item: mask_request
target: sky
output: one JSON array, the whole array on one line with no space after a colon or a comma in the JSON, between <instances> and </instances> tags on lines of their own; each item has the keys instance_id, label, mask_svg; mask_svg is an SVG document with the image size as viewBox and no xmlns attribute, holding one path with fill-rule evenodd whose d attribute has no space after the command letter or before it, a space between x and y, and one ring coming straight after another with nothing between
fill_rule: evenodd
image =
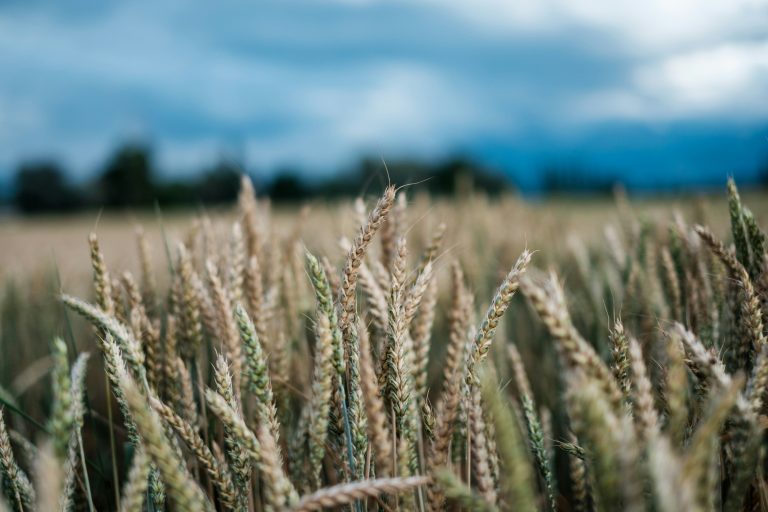
<instances>
[{"instance_id":1,"label":"sky","mask_svg":"<svg viewBox=\"0 0 768 512\"><path fill-rule=\"evenodd\" d=\"M265 173L289 166L310 174L329 174L350 167L361 155L434 159L462 153L508 173L524 187L535 187L546 168L586 169L590 173L618 176L635 187L679 187L688 184L721 184L729 174L749 183L768 162L768 3L762 0L330 0L126 1L98 0L48 1L6 0L0 3L0 175L10 176L22 160L56 157L77 179L93 175L121 141L150 141L160 168L169 176L195 172L224 155L235 156L247 169Z\"/></svg>"}]
</instances>

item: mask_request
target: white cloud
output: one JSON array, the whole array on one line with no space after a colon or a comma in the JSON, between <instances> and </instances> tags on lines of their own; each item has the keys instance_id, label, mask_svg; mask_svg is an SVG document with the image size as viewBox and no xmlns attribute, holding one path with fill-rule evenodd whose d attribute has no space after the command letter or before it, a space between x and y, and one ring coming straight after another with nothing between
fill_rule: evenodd
<instances>
[{"instance_id":1,"label":"white cloud","mask_svg":"<svg viewBox=\"0 0 768 512\"><path fill-rule=\"evenodd\" d=\"M690 52L673 55L637 66L632 72L627 86L596 91L581 100L575 109L580 115L594 119L614 118L618 119L671 120L707 117L746 119L760 119L768 114L768 42L735 44L729 43Z\"/></svg>"},{"instance_id":2,"label":"white cloud","mask_svg":"<svg viewBox=\"0 0 768 512\"><path fill-rule=\"evenodd\" d=\"M309 1L285 7L278 1L228 3L212 13L181 0L155 3L140 1L108 4L88 16L63 17L59 10L42 7L0 11L0 69L9 70L0 86L0 166L8 166L31 153L61 153L74 168L93 168L122 136L136 131L157 139L159 158L168 168L189 166L214 158L221 147L243 144L250 161L263 166L290 163L324 168L363 152L435 154L488 134L499 140L534 126L549 130L617 119L651 121L734 118L754 120L768 116L768 42L754 42L768 27L768 9L762 0L387 0L340 0L319 6ZM424 41L409 32L401 40L397 25L385 30L397 14L425 24ZM540 70L514 50L508 62L503 59L523 35L541 65ZM440 29L448 26L453 43L443 51ZM331 28L311 16L319 12L334 22ZM551 73L560 61L574 71ZM493 55L471 54L471 48L488 49ZM82 108L89 122L81 124L76 109ZM590 71L578 68L582 57Z\"/></svg>"},{"instance_id":3,"label":"white cloud","mask_svg":"<svg viewBox=\"0 0 768 512\"><path fill-rule=\"evenodd\" d=\"M514 37L520 34L565 33L579 29L607 35L617 47L609 50L621 49L640 54L665 52L720 41L724 38L764 33L768 18L768 6L761 0L562 0L477 0L470 2L459 0L412 0L417 3L425 2L434 4L436 8L448 7L462 18L503 35Z\"/></svg>"}]
</instances>

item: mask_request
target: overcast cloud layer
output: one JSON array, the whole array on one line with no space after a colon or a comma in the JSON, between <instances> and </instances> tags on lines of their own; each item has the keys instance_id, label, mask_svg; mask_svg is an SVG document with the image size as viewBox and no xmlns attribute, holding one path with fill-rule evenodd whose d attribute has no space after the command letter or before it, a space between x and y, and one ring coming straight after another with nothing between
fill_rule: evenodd
<instances>
[{"instance_id":1,"label":"overcast cloud layer","mask_svg":"<svg viewBox=\"0 0 768 512\"><path fill-rule=\"evenodd\" d=\"M513 169L520 180L536 181L532 171L548 165L572 165L624 172L630 181L664 180L664 184L721 179L728 172L750 178L768 155L768 5L758 0L661 1L505 0L335 1L248 0L223 2L153 1L111 2L82 0L73 2L3 2L0 7L0 171L8 175L22 159L49 155L61 158L72 171L84 175L95 170L119 141L136 137L153 141L161 165L170 173L197 169L226 151L238 153L249 168L270 169L291 164L312 172L332 172L365 152L392 158L404 155L431 157L463 151L505 169Z\"/></svg>"}]
</instances>

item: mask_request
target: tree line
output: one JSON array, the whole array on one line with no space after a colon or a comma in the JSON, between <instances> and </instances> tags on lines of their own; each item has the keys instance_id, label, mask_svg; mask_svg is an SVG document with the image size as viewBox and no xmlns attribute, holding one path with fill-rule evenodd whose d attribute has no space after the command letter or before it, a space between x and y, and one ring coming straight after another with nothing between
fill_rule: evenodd
<instances>
[{"instance_id":1,"label":"tree line","mask_svg":"<svg viewBox=\"0 0 768 512\"><path fill-rule=\"evenodd\" d=\"M65 168L53 160L28 161L21 164L15 174L10 201L12 208L23 213L70 212L92 208L116 209L133 208L147 208L157 204L164 208L224 203L231 202L237 195L241 175L247 172L233 160L221 159L214 165L182 178L165 178L160 176L149 145L127 144L116 149L93 179L80 183L71 182ZM363 158L351 169L323 178L312 178L295 170L287 169L279 170L266 179L252 176L260 193L267 195L275 202L302 201L318 197L330 199L357 195L389 176L394 183L418 183L418 188L435 195L454 195L466 186L494 195L511 188L510 182L500 174L466 158L452 157L434 162L406 159L387 163L386 172L380 159Z\"/></svg>"},{"instance_id":2,"label":"tree line","mask_svg":"<svg viewBox=\"0 0 768 512\"><path fill-rule=\"evenodd\" d=\"M19 165L11 186L12 194L4 199L14 210L23 213L72 212L87 209L151 208L155 203L165 209L179 207L228 203L236 198L241 174L250 174L260 194L267 195L275 202L297 202L317 198L331 199L354 196L376 188L389 178L395 184L413 184L416 189L438 196L455 196L471 189L493 196L514 188L511 177L468 158L456 156L434 161L407 159L388 161L386 165L378 158L363 158L350 168L321 178L293 169L276 170L267 177L251 173L233 160L223 158L211 166L181 177L163 177L156 166L150 145L134 144L119 145L91 180L73 183L63 166L54 160L27 161ZM546 195L576 194L609 195L620 180L619 173L597 172L593 169L569 166L551 167L540 169L540 192ZM758 183L768 187L768 160L758 175Z\"/></svg>"}]
</instances>

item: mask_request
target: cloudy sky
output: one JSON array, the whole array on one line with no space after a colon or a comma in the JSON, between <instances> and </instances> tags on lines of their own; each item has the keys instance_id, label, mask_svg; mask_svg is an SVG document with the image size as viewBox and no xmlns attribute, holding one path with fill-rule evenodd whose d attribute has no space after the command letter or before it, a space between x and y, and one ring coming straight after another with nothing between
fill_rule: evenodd
<instances>
[{"instance_id":1,"label":"cloudy sky","mask_svg":"<svg viewBox=\"0 0 768 512\"><path fill-rule=\"evenodd\" d=\"M225 154L237 154L249 169L267 170L290 165L317 174L342 169L361 155L438 157L461 152L510 172L522 183L535 183L540 169L553 166L598 169L639 185L721 182L728 173L749 181L768 160L768 3L762 0L335 0L230 0L222 2L73 0L67 1L4 0L0 5L0 174L10 175L21 160L45 156L58 158L78 177L92 174L120 141L137 138L151 141L164 173L191 172Z\"/></svg>"}]
</instances>

